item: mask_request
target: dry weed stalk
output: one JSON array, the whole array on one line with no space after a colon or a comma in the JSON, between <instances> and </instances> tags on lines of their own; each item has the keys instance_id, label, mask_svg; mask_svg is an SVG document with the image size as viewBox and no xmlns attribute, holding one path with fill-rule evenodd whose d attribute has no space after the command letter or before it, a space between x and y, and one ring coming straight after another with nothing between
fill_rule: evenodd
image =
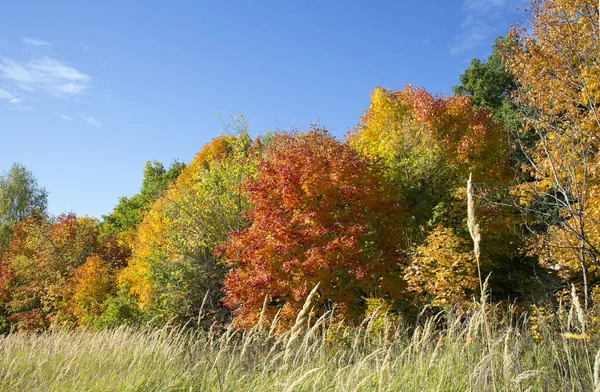
<instances>
[{"instance_id":1,"label":"dry weed stalk","mask_svg":"<svg viewBox=\"0 0 600 392\"><path fill-rule=\"evenodd\" d=\"M467 206L468 218L467 220L469 232L473 240L474 246L474 252L476 260L478 272L480 286L480 290L483 296L483 282L481 273L480 262L480 245L481 237L480 232L479 225L476 220L475 215L474 194L472 180L472 174L470 174L469 179L467 183Z\"/></svg>"},{"instance_id":2,"label":"dry weed stalk","mask_svg":"<svg viewBox=\"0 0 600 392\"><path fill-rule=\"evenodd\" d=\"M481 309L481 313L485 330L488 355L492 355L493 350L493 346L491 330L487 318L487 312L486 308L487 298L487 281L484 283L482 278L480 262L480 244L481 240L480 229L475 216L475 212L474 193L471 172L467 184L467 220L469 232L473 240L474 246L474 252L477 265L481 296L480 301ZM498 391L496 379L496 375L493 358L490 358L492 382L494 391Z\"/></svg>"},{"instance_id":3,"label":"dry weed stalk","mask_svg":"<svg viewBox=\"0 0 600 392\"><path fill-rule=\"evenodd\" d=\"M309 314L312 304L313 299L316 295L320 282L311 290L301 310L298 314L295 323L289 332L289 339L286 346L286 351L287 351L300 334L304 328L308 323Z\"/></svg>"}]
</instances>

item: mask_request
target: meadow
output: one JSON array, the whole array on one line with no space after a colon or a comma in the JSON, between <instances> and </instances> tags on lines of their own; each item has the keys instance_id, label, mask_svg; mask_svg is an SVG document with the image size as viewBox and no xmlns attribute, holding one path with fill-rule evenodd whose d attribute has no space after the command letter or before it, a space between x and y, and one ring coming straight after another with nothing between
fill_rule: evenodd
<instances>
[{"instance_id":1,"label":"meadow","mask_svg":"<svg viewBox=\"0 0 600 392\"><path fill-rule=\"evenodd\" d=\"M412 326L395 316L376 311L359 326L346 326L329 313L311 321L310 312L301 312L293 328L279 335L274 324L269 329L256 327L248 331L210 329L204 330L182 327L156 329L125 327L95 331L55 329L40 333L13 333L0 337L0 391L344 391L600 391L600 354L597 336L586 331L586 326L593 324L578 304L547 317L521 315L517 318L511 309L502 310L489 304L483 307L479 301L468 316L458 317L450 312L424 317Z\"/></svg>"}]
</instances>

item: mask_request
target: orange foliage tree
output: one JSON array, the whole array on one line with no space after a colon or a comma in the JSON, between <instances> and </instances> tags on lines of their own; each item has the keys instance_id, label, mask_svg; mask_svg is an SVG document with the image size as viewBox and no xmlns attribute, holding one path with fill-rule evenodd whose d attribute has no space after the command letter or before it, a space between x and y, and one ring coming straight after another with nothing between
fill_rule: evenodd
<instances>
[{"instance_id":1,"label":"orange foliage tree","mask_svg":"<svg viewBox=\"0 0 600 392\"><path fill-rule=\"evenodd\" d=\"M294 319L311 289L320 282L318 300L321 312L327 305L336 304L342 315L353 321L364 313L364 297L375 296L400 299L406 291L401 275L405 260L399 247L402 242L405 211L392 197L378 167L370 163L346 144L336 140L323 129L314 129L306 133L282 133L275 136L272 147L265 154L258 166L257 179L247 184L248 197L253 206L245 216L251 223L250 227L233 235L218 251L232 269L225 279L225 305L235 309L235 326L246 328L258 323L265 297L269 297L263 313L263 322L270 322L278 311L284 326Z\"/></svg>"},{"instance_id":2,"label":"orange foliage tree","mask_svg":"<svg viewBox=\"0 0 600 392\"><path fill-rule=\"evenodd\" d=\"M11 241L0 262L0 323L8 321L8 326L20 329L45 329L53 323L73 325L85 325L101 314L104 300L115 288L114 272L124 265L128 256L127 249L119 246L113 237L98 241L98 220L87 217L76 217L73 213L59 215L53 222L38 213L34 213L28 218L14 227Z\"/></svg>"},{"instance_id":3,"label":"orange foliage tree","mask_svg":"<svg viewBox=\"0 0 600 392\"><path fill-rule=\"evenodd\" d=\"M473 271L468 264L471 249L460 244L470 242L466 226L466 181L471 171L479 185L478 194L482 198L498 198L504 181L511 176L508 160L510 149L502 125L495 122L491 111L475 108L470 97L462 95L449 97L435 96L420 88L410 86L398 91L376 88L371 95L371 103L355 130L348 135L350 145L369 158L385 165L385 175L393 185L399 199L406 201L410 214L407 225L412 268L408 269L405 277L411 291L421 294L427 294L434 304L460 306L465 303L466 296L476 288ZM513 282L506 282L504 270L519 263L515 257L521 242L516 227L520 221L515 213L479 202L477 214L482 222L484 272L495 270L494 293L510 292Z\"/></svg>"},{"instance_id":4,"label":"orange foliage tree","mask_svg":"<svg viewBox=\"0 0 600 392\"><path fill-rule=\"evenodd\" d=\"M105 311L105 302L110 292L114 290L115 283L114 274L109 264L96 254L92 254L87 258L85 263L78 268L73 278L74 282L74 292L71 300L74 315L77 317L78 324L85 325L92 325L94 318L99 316Z\"/></svg>"},{"instance_id":5,"label":"orange foliage tree","mask_svg":"<svg viewBox=\"0 0 600 392\"><path fill-rule=\"evenodd\" d=\"M98 248L97 236L98 232L96 220L88 217L78 218L73 214L64 214L59 216L54 223L47 221L42 215L34 214L13 229L13 237L3 258L5 265L9 266L14 277L10 286L10 298L6 306L11 324L20 329L38 329L46 327L54 322L65 323L76 323L76 318L70 305L74 290L74 276L78 267L84 264L88 256Z\"/></svg>"},{"instance_id":6,"label":"orange foliage tree","mask_svg":"<svg viewBox=\"0 0 600 392\"><path fill-rule=\"evenodd\" d=\"M353 132L348 135L349 143L357 150L371 158L382 161L387 168L386 175L394 184L401 197L407 201L419 224L429 221L434 207L439 203L451 199L453 190L463 185L471 171L480 180L485 178L488 182L494 181L507 172L506 160L508 149L502 127L494 122L491 111L474 109L470 97L464 96L445 97L432 95L423 89L408 86L398 91L377 88L372 92L370 106Z\"/></svg>"},{"instance_id":7,"label":"orange foliage tree","mask_svg":"<svg viewBox=\"0 0 600 392\"><path fill-rule=\"evenodd\" d=\"M14 284L14 272L12 267L10 264L3 262L0 258L0 333L8 332L9 328L9 322L8 318L9 314L8 309L8 303L12 297L11 292L11 288Z\"/></svg>"}]
</instances>

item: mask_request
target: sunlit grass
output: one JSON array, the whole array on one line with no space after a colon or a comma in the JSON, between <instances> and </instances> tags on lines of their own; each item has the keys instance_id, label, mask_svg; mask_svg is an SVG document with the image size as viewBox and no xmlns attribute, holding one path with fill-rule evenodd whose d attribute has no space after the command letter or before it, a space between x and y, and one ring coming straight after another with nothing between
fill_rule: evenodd
<instances>
[{"instance_id":1,"label":"sunlit grass","mask_svg":"<svg viewBox=\"0 0 600 392\"><path fill-rule=\"evenodd\" d=\"M450 315L438 315L409 328L400 320L382 315L372 317L356 328L340 326L327 316L305 323L301 334L270 335L267 330L194 332L180 329L143 330L124 327L105 331L72 331L60 330L37 334L14 333L0 338L0 391L320 391L476 391L493 390L493 371L497 390L510 391L542 390L547 391L571 390L593 391L600 386L596 358L597 342L582 333L576 317L565 317L551 325L538 326L534 337L525 318L511 321L510 313L500 317L491 308L486 315L491 335L486 330L482 309L475 311L467 318L460 319Z\"/></svg>"}]
</instances>

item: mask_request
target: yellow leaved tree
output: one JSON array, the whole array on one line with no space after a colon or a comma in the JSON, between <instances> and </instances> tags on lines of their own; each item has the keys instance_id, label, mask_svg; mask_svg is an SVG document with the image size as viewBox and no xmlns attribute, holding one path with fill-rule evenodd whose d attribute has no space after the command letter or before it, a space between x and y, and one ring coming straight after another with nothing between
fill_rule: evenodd
<instances>
[{"instance_id":1,"label":"yellow leaved tree","mask_svg":"<svg viewBox=\"0 0 600 392\"><path fill-rule=\"evenodd\" d=\"M600 166L598 151L600 144L600 57L600 34L598 2L594 0L532 0L531 5L531 26L514 29L510 35L516 44L509 47L505 54L506 64L518 87L512 99L520 107L525 131L535 135L535 143L519 143L527 158L524 170L529 176L529 180L514 188L513 193L524 207L536 210L544 221L532 228L538 234L531 250L540 255L542 264L557 271L565 281L578 284L584 294L587 308L592 287L599 282L600 212L598 199L600 188L598 177Z\"/></svg>"},{"instance_id":2,"label":"yellow leaved tree","mask_svg":"<svg viewBox=\"0 0 600 392\"><path fill-rule=\"evenodd\" d=\"M169 320L184 321L197 316L204 299L204 305L209 308L218 306L220 298L220 288L226 272L226 267L213 253L215 248L222 244L232 231L239 231L246 225L241 213L249 208L243 188L247 178L254 175L257 146L248 136L246 125L240 121L237 133L218 137L204 147L181 173L175 184L156 200L138 228L129 265L118 276L121 289L134 296L140 309L162 322Z\"/></svg>"}]
</instances>

